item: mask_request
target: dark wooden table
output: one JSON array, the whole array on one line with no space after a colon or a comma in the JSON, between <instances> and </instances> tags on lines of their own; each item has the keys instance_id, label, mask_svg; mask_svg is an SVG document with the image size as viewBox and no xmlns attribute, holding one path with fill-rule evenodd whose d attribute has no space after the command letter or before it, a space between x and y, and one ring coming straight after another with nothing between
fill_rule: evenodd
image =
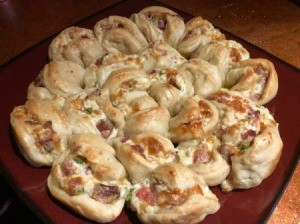
<instances>
[{"instance_id":1,"label":"dark wooden table","mask_svg":"<svg viewBox=\"0 0 300 224\"><path fill-rule=\"evenodd\" d=\"M299 69L300 67L300 8L297 4L298 0L291 1L285 0L266 0L262 1L248 0L241 1L237 0L187 0L183 1L177 0L159 0L162 2L173 7L193 15L199 15L213 23L213 24L238 36L248 41L274 55L291 65ZM88 16L92 15L98 11L107 7L121 0L91 0L87 1L81 0L40 0L0 0L0 65L2 65L17 55L32 47L37 43ZM299 163L283 196L274 211L268 223L294 224L300 223L300 167ZM1 191L0 193L0 223L19 223L28 221L32 223L38 219L29 215L24 219L16 217L13 222L6 222L5 218L12 219L15 209L19 208L29 214L24 206L13 193L2 178L0 178ZM8 208L8 214L2 215L1 213L7 204Z\"/></svg>"}]
</instances>

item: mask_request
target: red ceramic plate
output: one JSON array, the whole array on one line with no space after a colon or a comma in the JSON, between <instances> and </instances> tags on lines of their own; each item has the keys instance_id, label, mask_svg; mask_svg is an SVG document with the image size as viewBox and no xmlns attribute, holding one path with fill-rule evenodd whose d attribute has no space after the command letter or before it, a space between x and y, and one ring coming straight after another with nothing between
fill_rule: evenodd
<instances>
[{"instance_id":1,"label":"red ceramic plate","mask_svg":"<svg viewBox=\"0 0 300 224\"><path fill-rule=\"evenodd\" d=\"M259 186L249 190L231 192L226 194L222 193L217 186L212 189L219 199L221 204L221 209L215 214L209 216L201 223L261 223L266 221L287 183L295 165L298 160L299 148L299 135L300 131L299 116L300 112L299 97L300 80L299 71L278 59L256 47L224 31L227 39L233 39L241 43L251 54L252 58L262 57L271 60L274 64L279 76L279 93L267 106L279 124L280 131L284 144L283 154L277 167L273 174L265 180ZM23 159L13 138L9 121L9 115L14 106L24 104L28 85L37 75L47 62L47 50L50 42L54 37L49 38L15 58L0 68L1 127L0 158L1 172L33 211L45 222L62 223L89 223L92 222L79 216L53 198L49 193L46 186L46 181L50 168L33 168ZM116 15L129 16L147 6L160 4L152 0L141 1L125 0L90 17L75 25L83 27L92 28L97 21L110 15ZM113 223L139 223L136 214L125 208L121 214ZM186 21L192 17L180 12Z\"/></svg>"}]
</instances>

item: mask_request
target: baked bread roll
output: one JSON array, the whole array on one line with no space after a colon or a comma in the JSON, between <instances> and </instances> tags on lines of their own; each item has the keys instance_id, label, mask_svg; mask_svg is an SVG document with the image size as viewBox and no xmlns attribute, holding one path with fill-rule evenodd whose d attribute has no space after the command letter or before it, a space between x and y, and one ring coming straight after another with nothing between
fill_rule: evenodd
<instances>
[{"instance_id":1,"label":"baked bread roll","mask_svg":"<svg viewBox=\"0 0 300 224\"><path fill-rule=\"evenodd\" d=\"M35 79L34 81L29 84L27 91L27 99L51 99L53 98L53 94L51 94L49 90L42 85L40 78L40 73Z\"/></svg>"},{"instance_id":2,"label":"baked bread roll","mask_svg":"<svg viewBox=\"0 0 300 224\"><path fill-rule=\"evenodd\" d=\"M178 48L178 50L184 57L189 58L192 53L198 49L200 49L204 46L211 42L212 42L225 39L225 36L209 22L208 21L201 18L201 17L197 16L188 21L185 25L185 29L183 34L178 44L177 50Z\"/></svg>"},{"instance_id":3,"label":"baked bread roll","mask_svg":"<svg viewBox=\"0 0 300 224\"><path fill-rule=\"evenodd\" d=\"M169 136L172 142L178 143L178 142L196 139L196 140L200 140L204 135L213 132L218 122L218 112L214 105L200 96L196 95L195 96L184 99L179 102L175 108L174 112L175 116L170 119L169 124Z\"/></svg>"},{"instance_id":4,"label":"baked bread roll","mask_svg":"<svg viewBox=\"0 0 300 224\"><path fill-rule=\"evenodd\" d=\"M102 57L106 52L104 48L102 47L102 43L98 41L93 31L89 29L77 27L72 26L64 30L52 40L51 44L50 44L48 53L49 55L49 59L55 61L63 60L67 60L75 62L83 67L87 67L91 63L97 58Z\"/></svg>"},{"instance_id":5,"label":"baked bread roll","mask_svg":"<svg viewBox=\"0 0 300 224\"><path fill-rule=\"evenodd\" d=\"M180 74L192 83L194 88L194 93L197 95L206 96L210 94L215 92L221 88L222 84L222 79L221 75L218 70L217 67L201 59L190 59L181 65L178 69Z\"/></svg>"},{"instance_id":6,"label":"baked bread roll","mask_svg":"<svg viewBox=\"0 0 300 224\"><path fill-rule=\"evenodd\" d=\"M78 95L76 95L68 99L69 100L65 103L64 110L68 117L70 122L70 126L72 130L72 133L92 133L101 135L104 139L108 139L116 137L119 132L119 128L115 126L113 121L108 118L102 108L97 102L97 98L101 97L101 92L98 88L93 88L85 91Z\"/></svg>"},{"instance_id":7,"label":"baked bread roll","mask_svg":"<svg viewBox=\"0 0 300 224\"><path fill-rule=\"evenodd\" d=\"M125 123L124 115L123 114L119 109L114 106L110 100L109 95L109 93L107 89L100 89L100 92L99 97L95 98L97 103L105 114L108 119L110 120L113 125L118 131L118 136L122 136L123 130Z\"/></svg>"},{"instance_id":8,"label":"baked bread roll","mask_svg":"<svg viewBox=\"0 0 300 224\"><path fill-rule=\"evenodd\" d=\"M184 77L178 70L174 69L153 69L149 75L151 82L150 87L148 91L150 96L152 96L158 103L161 107L165 107L171 112L173 111L175 106L180 99L190 96L194 95L194 90L191 79Z\"/></svg>"},{"instance_id":9,"label":"baked bread roll","mask_svg":"<svg viewBox=\"0 0 300 224\"><path fill-rule=\"evenodd\" d=\"M199 58L209 62L210 63L214 65L218 68L223 80L225 79L225 76L229 69L237 62L248 59L250 56L248 51L240 44L233 40L220 40L222 41L213 42L206 45L200 48L191 55L192 58Z\"/></svg>"},{"instance_id":10,"label":"baked bread roll","mask_svg":"<svg viewBox=\"0 0 300 224\"><path fill-rule=\"evenodd\" d=\"M140 53L140 58L142 58L144 70L149 73L154 69L165 69L170 68L168 69L176 68L186 61L186 60L177 50L173 48L165 42L161 40L160 40L149 44L147 49Z\"/></svg>"},{"instance_id":11,"label":"baked bread roll","mask_svg":"<svg viewBox=\"0 0 300 224\"><path fill-rule=\"evenodd\" d=\"M86 70L85 74L84 81L86 88L99 87L100 89L110 75L112 71L124 68L143 68L143 60L145 60L141 58L140 59L138 55L126 55L122 53L117 53L115 54L109 54L101 58L99 58L92 63Z\"/></svg>"},{"instance_id":12,"label":"baked bread roll","mask_svg":"<svg viewBox=\"0 0 300 224\"><path fill-rule=\"evenodd\" d=\"M278 77L275 69L273 63L265 59L259 59L250 59L236 63L232 68L226 75L224 85L229 88L233 90L241 92L244 95L254 101L259 105L264 105L275 97L277 93L278 89Z\"/></svg>"},{"instance_id":13,"label":"baked bread roll","mask_svg":"<svg viewBox=\"0 0 300 224\"><path fill-rule=\"evenodd\" d=\"M83 79L85 71L81 66L71 61L63 60L65 61L52 61L45 65L39 76L40 76L40 80L43 86L48 89L52 93L64 97L69 97L79 93L83 90L84 86Z\"/></svg>"},{"instance_id":14,"label":"baked bread roll","mask_svg":"<svg viewBox=\"0 0 300 224\"><path fill-rule=\"evenodd\" d=\"M223 89L208 97L212 102L218 108L220 116L220 120L215 134L221 141L220 153L230 162L232 167L229 176L221 185L223 191L230 191L234 189L247 189L259 185L263 179L267 178L272 172L276 166L280 158L283 144L278 131L278 125L275 121L270 113L266 108L257 106L254 102L235 91L231 91Z\"/></svg>"},{"instance_id":15,"label":"baked bread roll","mask_svg":"<svg viewBox=\"0 0 300 224\"><path fill-rule=\"evenodd\" d=\"M125 178L126 174L125 170L121 163L115 157L115 150L105 142L99 135L89 134L78 134L70 137L69 150L65 151L54 163L47 181L48 188L53 196L58 200L85 217L101 223L110 222L117 218L122 211L128 191L130 187L130 183Z\"/></svg>"},{"instance_id":16,"label":"baked bread roll","mask_svg":"<svg viewBox=\"0 0 300 224\"><path fill-rule=\"evenodd\" d=\"M209 189L202 178L188 168L179 163L170 163L160 166L150 173L149 179L149 183L140 184L135 186L130 203L132 209L137 212L139 219L144 223L176 223L180 224L191 223L197 223L203 220L207 215L215 213L220 208L220 204L217 198Z\"/></svg>"},{"instance_id":17,"label":"baked bread roll","mask_svg":"<svg viewBox=\"0 0 300 224\"><path fill-rule=\"evenodd\" d=\"M147 90L150 84L150 80L145 71L141 69L131 68L125 68L117 70L112 72L102 87L109 90L110 94L110 99L113 105L120 109L123 113L125 117L131 113L131 108L129 105L131 101L140 97L148 95Z\"/></svg>"},{"instance_id":18,"label":"baked bread roll","mask_svg":"<svg viewBox=\"0 0 300 224\"><path fill-rule=\"evenodd\" d=\"M151 97L147 95L145 95L131 101L129 105L131 109L131 114L140 111L155 107L159 106L158 105L156 101Z\"/></svg>"},{"instance_id":19,"label":"baked bread roll","mask_svg":"<svg viewBox=\"0 0 300 224\"><path fill-rule=\"evenodd\" d=\"M147 41L143 35L134 22L129 19L125 17L117 16L109 16L109 17L101 20L97 22L94 28L94 31L98 39L103 45L107 52L112 53L116 53L135 54L139 52L143 48L147 46Z\"/></svg>"},{"instance_id":20,"label":"baked bread roll","mask_svg":"<svg viewBox=\"0 0 300 224\"><path fill-rule=\"evenodd\" d=\"M240 153L234 154L231 158L231 171L229 175L226 180L222 182L221 186L222 190L226 192L230 191L234 189L246 189L251 188L257 186L274 171L275 168L278 163L281 156L283 144L279 134L277 126L268 126L256 135L251 146Z\"/></svg>"},{"instance_id":21,"label":"baked bread roll","mask_svg":"<svg viewBox=\"0 0 300 224\"><path fill-rule=\"evenodd\" d=\"M204 137L199 141L195 140L186 141L179 143L178 148L177 146L179 160L182 164L188 167L194 171L199 175L203 177L207 185L211 186L215 186L223 182L228 175L230 171L230 167L228 163L222 156L218 151L218 149L220 146L220 142L216 136L212 135L208 135Z\"/></svg>"},{"instance_id":22,"label":"baked bread roll","mask_svg":"<svg viewBox=\"0 0 300 224\"><path fill-rule=\"evenodd\" d=\"M30 165L36 167L47 166L51 166L53 162L66 148L67 140L70 134L69 127L69 122L66 115L55 101L48 99L43 100L28 100L25 105L15 107L10 115L10 120L15 138L21 152Z\"/></svg>"},{"instance_id":23,"label":"baked bread roll","mask_svg":"<svg viewBox=\"0 0 300 224\"><path fill-rule=\"evenodd\" d=\"M176 47L178 42L182 35L184 31L184 22L182 18L178 14L171 10L160 6L151 6L145 8L138 13L133 14L130 18L131 18L145 36L149 43L159 40L163 40L173 47Z\"/></svg>"},{"instance_id":24,"label":"baked bread roll","mask_svg":"<svg viewBox=\"0 0 300 224\"><path fill-rule=\"evenodd\" d=\"M169 126L170 113L167 109L162 107L156 106L133 113L127 117L124 129L124 135L127 136L136 135L146 131L149 131L154 132L161 135L167 138Z\"/></svg>"},{"instance_id":25,"label":"baked bread roll","mask_svg":"<svg viewBox=\"0 0 300 224\"><path fill-rule=\"evenodd\" d=\"M143 182L150 172L160 165L171 162L175 161L175 157L176 153L174 147L172 143L169 139L162 136L153 132L143 132L143 133L129 137L125 137L119 140L115 145L116 149L117 157L124 165L129 174L132 183L136 183Z\"/></svg>"}]
</instances>

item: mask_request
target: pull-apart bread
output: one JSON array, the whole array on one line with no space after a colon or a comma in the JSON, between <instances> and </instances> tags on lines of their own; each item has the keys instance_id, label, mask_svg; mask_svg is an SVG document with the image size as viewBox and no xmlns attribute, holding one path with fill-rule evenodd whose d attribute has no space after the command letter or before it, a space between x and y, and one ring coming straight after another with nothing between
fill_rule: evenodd
<instances>
[{"instance_id":1,"label":"pull-apart bread","mask_svg":"<svg viewBox=\"0 0 300 224\"><path fill-rule=\"evenodd\" d=\"M13 134L21 152L28 164L34 167L51 167L47 185L52 196L84 217L100 223L110 222L116 219L126 205L136 213L142 223L197 223L218 211L221 205L217 197L210 191L210 187L217 186L224 192L256 187L273 172L280 159L283 145L277 123L269 110L263 106L277 95L278 87L278 76L272 62L261 58L251 58L249 53L239 42L225 39L225 35L209 22L199 16L186 21L172 10L159 6L150 6L128 17L113 15L100 19L92 29L73 27L65 29L54 38L49 47L49 61L29 84L25 104L14 107L10 117Z\"/></svg>"}]
</instances>

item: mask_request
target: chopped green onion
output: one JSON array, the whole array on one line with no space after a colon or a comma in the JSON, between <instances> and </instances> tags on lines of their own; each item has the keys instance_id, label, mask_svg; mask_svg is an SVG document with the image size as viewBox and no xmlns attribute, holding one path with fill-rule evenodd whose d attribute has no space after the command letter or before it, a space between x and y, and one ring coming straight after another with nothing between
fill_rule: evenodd
<instances>
[{"instance_id":1,"label":"chopped green onion","mask_svg":"<svg viewBox=\"0 0 300 224\"><path fill-rule=\"evenodd\" d=\"M82 187L78 188L77 188L74 193L74 195L79 195L83 193L84 193L84 188Z\"/></svg>"},{"instance_id":2,"label":"chopped green onion","mask_svg":"<svg viewBox=\"0 0 300 224\"><path fill-rule=\"evenodd\" d=\"M238 149L242 151L248 148L248 146L246 145L241 145L237 148L240 148Z\"/></svg>"},{"instance_id":3,"label":"chopped green onion","mask_svg":"<svg viewBox=\"0 0 300 224\"><path fill-rule=\"evenodd\" d=\"M91 107L87 108L85 108L85 112L89 114L92 114L93 110L93 108Z\"/></svg>"},{"instance_id":4,"label":"chopped green onion","mask_svg":"<svg viewBox=\"0 0 300 224\"><path fill-rule=\"evenodd\" d=\"M128 192L125 198L126 201L129 201L131 199L132 195L132 194L134 190L132 187Z\"/></svg>"},{"instance_id":5,"label":"chopped green onion","mask_svg":"<svg viewBox=\"0 0 300 224\"><path fill-rule=\"evenodd\" d=\"M86 163L86 157L85 157L81 155L77 155L77 156L73 158L74 161L79 164L83 164Z\"/></svg>"}]
</instances>

